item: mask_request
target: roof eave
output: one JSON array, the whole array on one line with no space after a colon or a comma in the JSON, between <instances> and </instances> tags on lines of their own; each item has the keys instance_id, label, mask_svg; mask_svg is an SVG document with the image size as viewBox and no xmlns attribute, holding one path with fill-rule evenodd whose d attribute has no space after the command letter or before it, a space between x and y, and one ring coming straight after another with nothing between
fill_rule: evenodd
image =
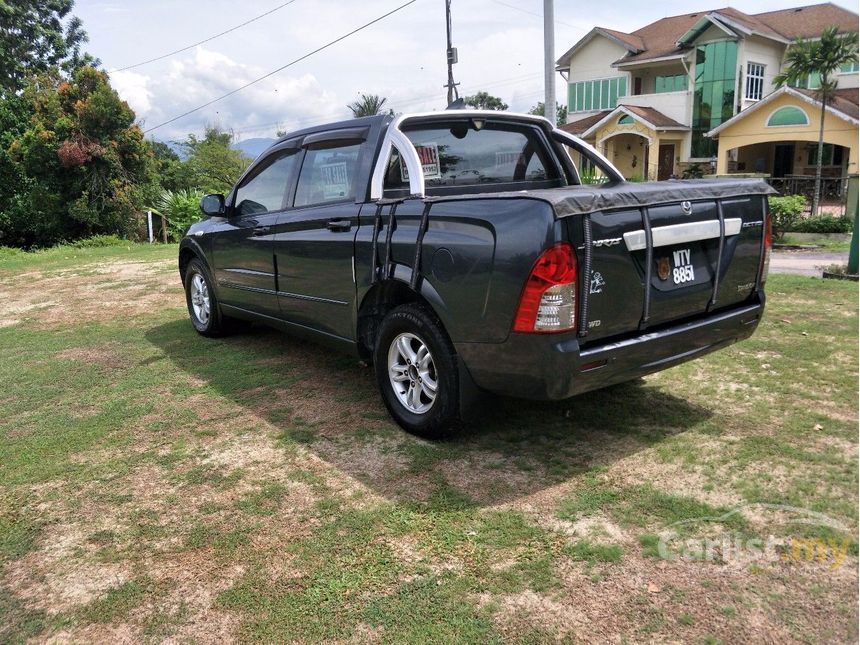
<instances>
[{"instance_id":1,"label":"roof eave","mask_svg":"<svg viewBox=\"0 0 860 645\"><path fill-rule=\"evenodd\" d=\"M556 61L556 65L563 68L565 65L569 68L569 60L575 53L589 42L596 36L599 35L614 42L628 51L634 53L639 53L642 51L607 32L603 29L599 27L595 27L578 41Z\"/></svg>"},{"instance_id":2,"label":"roof eave","mask_svg":"<svg viewBox=\"0 0 860 645\"><path fill-rule=\"evenodd\" d=\"M731 118L705 134L706 137L712 138L739 121L757 111L777 98L785 94L789 94L815 107L820 107L820 103L807 95L788 86L783 86L775 91L752 106L740 112ZM829 105L825 105L825 111L830 113L837 117L854 125L860 124L857 119Z\"/></svg>"},{"instance_id":3,"label":"roof eave","mask_svg":"<svg viewBox=\"0 0 860 645\"><path fill-rule=\"evenodd\" d=\"M683 59L688 55L690 50L685 51L680 53L667 56L663 56L652 58L647 58L630 61L626 61L622 58L612 63L610 67L621 68L625 68L639 66L659 62Z\"/></svg>"}]
</instances>

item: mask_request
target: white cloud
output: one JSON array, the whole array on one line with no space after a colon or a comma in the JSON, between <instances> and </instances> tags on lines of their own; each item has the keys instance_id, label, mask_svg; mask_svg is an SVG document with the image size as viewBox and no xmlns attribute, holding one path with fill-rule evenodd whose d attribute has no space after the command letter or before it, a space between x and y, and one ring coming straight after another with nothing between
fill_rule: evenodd
<instances>
[{"instance_id":1,"label":"white cloud","mask_svg":"<svg viewBox=\"0 0 860 645\"><path fill-rule=\"evenodd\" d=\"M130 71L112 72L110 78L111 84L123 100L127 101L138 116L143 113L147 113L152 109L151 96L149 85L150 80L147 76Z\"/></svg>"},{"instance_id":2,"label":"white cloud","mask_svg":"<svg viewBox=\"0 0 860 645\"><path fill-rule=\"evenodd\" d=\"M291 129L302 125L332 119L339 111L334 93L322 87L310 72L297 77L282 73L263 80L200 111L194 120L190 117L157 129L158 138L183 139L189 130L199 130L202 123L216 124L236 131L240 135L250 131L250 136L269 134L279 128ZM132 106L144 128L149 128L238 88L265 74L267 70L237 62L226 55L198 46L191 58L173 61L163 75L155 78L145 74L129 71L112 73L111 79L120 96ZM262 125L268 126L258 133L247 130ZM189 128L188 121L192 121L197 127Z\"/></svg>"}]
</instances>

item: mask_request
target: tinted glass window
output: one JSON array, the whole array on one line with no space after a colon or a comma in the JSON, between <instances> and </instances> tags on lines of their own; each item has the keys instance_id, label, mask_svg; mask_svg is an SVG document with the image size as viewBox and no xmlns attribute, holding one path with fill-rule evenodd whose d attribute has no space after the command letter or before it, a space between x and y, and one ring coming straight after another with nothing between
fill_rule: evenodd
<instances>
[{"instance_id":1,"label":"tinted glass window","mask_svg":"<svg viewBox=\"0 0 860 645\"><path fill-rule=\"evenodd\" d=\"M302 206L355 199L356 175L361 143L353 143L336 147L317 148L307 150L298 181L295 202L295 206Z\"/></svg>"},{"instance_id":2,"label":"tinted glass window","mask_svg":"<svg viewBox=\"0 0 860 645\"><path fill-rule=\"evenodd\" d=\"M426 128L410 129L405 133L415 146L421 161L427 187L441 186L478 185L534 181L557 178L555 168L547 161L545 147L535 130L500 124L487 124L480 131L465 122L442 126L436 125ZM388 170L385 188L408 188L408 173L404 163L394 154Z\"/></svg>"},{"instance_id":3,"label":"tinted glass window","mask_svg":"<svg viewBox=\"0 0 860 645\"><path fill-rule=\"evenodd\" d=\"M236 191L236 214L243 215L264 213L283 209L290 177L298 157L295 151L290 151L282 154L260 172L247 181Z\"/></svg>"}]
</instances>

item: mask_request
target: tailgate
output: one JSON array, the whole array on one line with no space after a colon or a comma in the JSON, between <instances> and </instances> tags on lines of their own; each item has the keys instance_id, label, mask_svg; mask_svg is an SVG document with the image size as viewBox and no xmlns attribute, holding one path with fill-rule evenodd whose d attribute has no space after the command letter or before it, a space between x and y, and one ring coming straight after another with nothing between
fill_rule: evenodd
<instances>
[{"instance_id":1,"label":"tailgate","mask_svg":"<svg viewBox=\"0 0 860 645\"><path fill-rule=\"evenodd\" d=\"M581 276L589 273L580 290L580 330L586 333L585 342L642 330L739 304L747 300L756 289L762 249L766 202L764 194L728 198L670 203L647 207L600 211L568 220L570 227L582 227L582 231L570 231L572 238L584 240L577 250Z\"/></svg>"}]
</instances>

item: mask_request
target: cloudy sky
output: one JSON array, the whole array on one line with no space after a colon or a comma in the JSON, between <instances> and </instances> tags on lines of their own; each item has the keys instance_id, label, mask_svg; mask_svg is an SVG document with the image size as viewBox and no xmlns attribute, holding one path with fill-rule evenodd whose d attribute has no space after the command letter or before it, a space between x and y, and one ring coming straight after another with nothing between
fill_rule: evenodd
<instances>
[{"instance_id":1,"label":"cloudy sky","mask_svg":"<svg viewBox=\"0 0 860 645\"><path fill-rule=\"evenodd\" d=\"M82 18L90 37L89 51L100 58L121 96L134 108L145 130L243 85L294 60L403 4L407 0L296 0L261 19L182 53L132 69L118 70L196 43L282 5L286 0L77 0L74 13ZM233 129L239 139L273 135L277 129L290 129L350 116L346 106L363 92L385 96L396 112L440 109L445 106L446 83L444 0L418 0L392 16L224 100L148 133L149 137L178 140L212 122ZM462 96L484 90L501 97L514 110L525 111L543 98L543 0L452 0L453 38L461 60L454 68ZM629 32L661 17L723 6L703 0L666 0L650 3L639 0L556 0L556 55L560 55L595 25ZM787 0L747 0L733 5L751 14L806 3ZM564 82L557 76L558 100L564 101ZM837 0L837 4L856 10L856 0Z\"/></svg>"}]
</instances>

